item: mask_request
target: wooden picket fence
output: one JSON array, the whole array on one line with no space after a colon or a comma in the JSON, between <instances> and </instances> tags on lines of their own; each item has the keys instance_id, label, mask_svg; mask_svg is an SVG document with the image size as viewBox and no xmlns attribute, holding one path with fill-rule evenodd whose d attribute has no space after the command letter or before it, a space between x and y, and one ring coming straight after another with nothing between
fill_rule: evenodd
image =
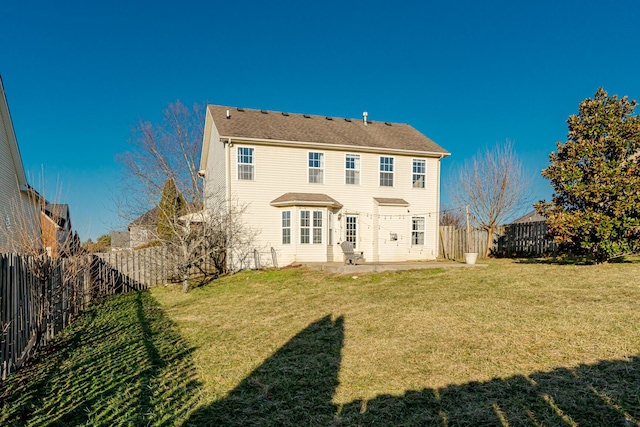
<instances>
[{"instance_id":1,"label":"wooden picket fence","mask_svg":"<svg viewBox=\"0 0 640 427\"><path fill-rule=\"evenodd\" d=\"M66 259L36 258L14 254L0 254L0 378L3 380L36 354L39 349L48 343L64 328L92 303L109 295L147 288L145 284L124 274L106 261L94 255L90 255Z\"/></svg>"}]
</instances>

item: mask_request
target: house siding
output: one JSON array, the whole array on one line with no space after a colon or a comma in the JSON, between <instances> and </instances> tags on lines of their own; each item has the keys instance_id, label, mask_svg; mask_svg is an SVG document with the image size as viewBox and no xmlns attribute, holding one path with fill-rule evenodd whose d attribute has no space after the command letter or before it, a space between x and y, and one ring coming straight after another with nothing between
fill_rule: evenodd
<instances>
[{"instance_id":1,"label":"house siding","mask_svg":"<svg viewBox=\"0 0 640 427\"><path fill-rule=\"evenodd\" d=\"M205 166L205 185L204 189L205 195L205 202L208 208L214 208L214 205L219 205L221 202L229 200L231 194L228 194L226 160L226 144L220 141L220 135L208 112L207 121L212 124L205 129L205 137L208 141L207 163Z\"/></svg>"},{"instance_id":2,"label":"house siding","mask_svg":"<svg viewBox=\"0 0 640 427\"><path fill-rule=\"evenodd\" d=\"M357 250L363 250L366 261L397 261L427 259L435 259L437 255L437 220L439 189L438 172L439 158L419 157L412 155L388 155L394 158L394 187L383 187L379 186L379 164L380 154L358 151L285 147L257 144L234 144L229 153L231 197L246 202L246 209L243 215L243 221L252 228L260 230L255 247L269 259L268 251L272 247L276 249L279 265L309 261L342 261L343 256L337 245L345 239L346 215L358 215L358 235ZM326 194L342 204L342 209L333 209L332 247L328 249L328 224L330 208L296 207L274 207L269 203L286 192ZM299 213L301 209L310 210L319 210L323 212L323 244L300 244ZM239 146L254 147L254 180L239 180L236 173L237 161L237 150ZM324 180L322 184L308 183L308 155L310 151L324 152ZM360 185L345 185L345 153L360 153ZM418 247L411 247L411 218L414 214L426 216L425 245ZM412 161L417 158L424 159L426 163L426 188L412 188ZM223 149L214 150L215 144L210 144L207 177L213 176L211 183L215 183L223 166L212 158L224 158ZM282 210L290 210L292 214L292 243L285 246L281 242L281 214ZM409 202L409 206L378 206L374 198L401 198ZM390 233L397 233L398 241L390 241Z\"/></svg>"},{"instance_id":3,"label":"house siding","mask_svg":"<svg viewBox=\"0 0 640 427\"><path fill-rule=\"evenodd\" d=\"M20 191L18 179L18 174L25 175L16 168L22 167L21 160L15 158L17 150L17 144L13 136L13 130L11 121L4 97L4 92L0 80L0 251L7 252L21 249L14 244L17 240L21 240L19 236L25 232L31 242L35 242L38 230L38 216L28 196L25 192Z\"/></svg>"}]
</instances>

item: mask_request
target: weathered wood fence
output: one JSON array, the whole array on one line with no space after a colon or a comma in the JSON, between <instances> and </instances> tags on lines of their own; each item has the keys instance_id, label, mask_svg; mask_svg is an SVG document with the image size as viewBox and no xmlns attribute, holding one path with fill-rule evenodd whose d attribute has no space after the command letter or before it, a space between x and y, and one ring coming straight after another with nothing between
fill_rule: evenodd
<instances>
[{"instance_id":1,"label":"weathered wood fence","mask_svg":"<svg viewBox=\"0 0 640 427\"><path fill-rule=\"evenodd\" d=\"M514 224L498 227L493 236L491 246L491 255L504 257L517 256L539 256L546 255L556 252L558 248L553 239L547 236L547 224L543 221L530 223ZM464 252L475 252L479 254L479 258L484 258L488 235L486 230L478 228L471 229L471 241L469 247L467 243L467 228L457 228L453 226L441 226L440 231L440 257L445 259L464 260Z\"/></svg>"},{"instance_id":2,"label":"weathered wood fence","mask_svg":"<svg viewBox=\"0 0 640 427\"><path fill-rule=\"evenodd\" d=\"M505 226L501 236L497 239L494 251L497 256L511 257L512 256L539 256L552 254L558 251L558 246L554 239L547 235L547 224L544 220L535 222L516 224Z\"/></svg>"},{"instance_id":3,"label":"weathered wood fence","mask_svg":"<svg viewBox=\"0 0 640 427\"><path fill-rule=\"evenodd\" d=\"M488 235L486 230L478 228L472 228L470 235L470 245L468 242L467 232L466 228L458 228L454 226L442 226L440 229L440 257L446 259L463 260L465 252L475 252L479 254L478 258L484 258L487 243Z\"/></svg>"},{"instance_id":4,"label":"weathered wood fence","mask_svg":"<svg viewBox=\"0 0 640 427\"><path fill-rule=\"evenodd\" d=\"M157 286L163 283L173 275L168 257L168 252L166 247L150 247L145 249L135 250L115 251L111 252L94 254L110 265L123 276L131 279L148 287Z\"/></svg>"},{"instance_id":5,"label":"weathered wood fence","mask_svg":"<svg viewBox=\"0 0 640 427\"><path fill-rule=\"evenodd\" d=\"M0 254L0 377L3 381L10 373L15 371L37 352L39 348L45 345L94 301L113 294L143 289L147 286L134 278L124 274L106 261L94 255L65 259L36 258L11 254Z\"/></svg>"}]
</instances>

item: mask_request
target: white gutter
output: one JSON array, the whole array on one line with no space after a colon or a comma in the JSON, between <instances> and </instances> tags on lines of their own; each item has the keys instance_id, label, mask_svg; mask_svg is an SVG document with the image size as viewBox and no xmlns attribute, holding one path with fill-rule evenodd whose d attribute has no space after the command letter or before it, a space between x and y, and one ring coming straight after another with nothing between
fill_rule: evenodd
<instances>
[{"instance_id":1,"label":"white gutter","mask_svg":"<svg viewBox=\"0 0 640 427\"><path fill-rule=\"evenodd\" d=\"M224 136L224 138L240 143L244 142L256 145L262 145L281 146L301 148L309 148L334 149L344 151L350 151L389 154L410 155L442 158L450 155L450 153L432 152L416 150L410 150L370 147L364 147L342 144L336 144L312 142L307 142L283 140L268 140L256 138L244 137L234 137Z\"/></svg>"}]
</instances>

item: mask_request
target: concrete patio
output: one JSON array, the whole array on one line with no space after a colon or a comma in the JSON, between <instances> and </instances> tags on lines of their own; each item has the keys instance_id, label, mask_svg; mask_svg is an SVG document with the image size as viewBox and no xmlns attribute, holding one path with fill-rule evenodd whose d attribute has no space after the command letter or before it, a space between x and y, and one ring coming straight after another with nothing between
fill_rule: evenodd
<instances>
[{"instance_id":1,"label":"concrete patio","mask_svg":"<svg viewBox=\"0 0 640 427\"><path fill-rule=\"evenodd\" d=\"M354 265L337 262L328 262L324 263L316 262L311 262L301 263L301 265L312 269L325 271L338 274L358 274L389 271L412 270L422 269L445 268L478 268L487 267L487 264L467 264L462 262L426 261L421 262L408 262L384 263L366 262L362 264Z\"/></svg>"}]
</instances>

